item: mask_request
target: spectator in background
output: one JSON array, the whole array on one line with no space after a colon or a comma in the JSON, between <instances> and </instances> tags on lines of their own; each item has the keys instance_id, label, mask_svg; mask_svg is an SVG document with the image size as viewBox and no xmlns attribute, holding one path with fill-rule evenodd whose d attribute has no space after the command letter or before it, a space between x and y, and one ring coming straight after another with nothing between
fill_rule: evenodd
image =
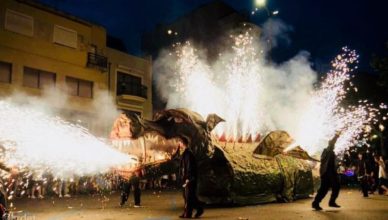
<instances>
[{"instance_id":1,"label":"spectator in background","mask_svg":"<svg viewBox=\"0 0 388 220\"><path fill-rule=\"evenodd\" d=\"M79 181L79 177L77 176L72 177L74 178L70 178L69 185L68 190L69 188L69 194L73 194L73 195L78 193L78 189L79 185L78 187Z\"/></svg>"},{"instance_id":2,"label":"spectator in background","mask_svg":"<svg viewBox=\"0 0 388 220\"><path fill-rule=\"evenodd\" d=\"M342 162L345 167L350 167L351 165L351 158L350 154L349 149L345 151L344 154Z\"/></svg>"},{"instance_id":3,"label":"spectator in background","mask_svg":"<svg viewBox=\"0 0 388 220\"><path fill-rule=\"evenodd\" d=\"M141 176L142 178L141 170L139 169L137 169L134 174L130 179L130 185L132 186L134 195L134 207L136 208L141 207L141 197L140 180Z\"/></svg>"},{"instance_id":4,"label":"spectator in background","mask_svg":"<svg viewBox=\"0 0 388 220\"><path fill-rule=\"evenodd\" d=\"M370 193L372 194L378 189L379 185L379 164L376 162L379 160L379 156L374 152L372 154L372 159L370 163L371 171L371 180L370 185L371 183L370 189Z\"/></svg>"},{"instance_id":5,"label":"spectator in background","mask_svg":"<svg viewBox=\"0 0 388 220\"><path fill-rule=\"evenodd\" d=\"M368 185L369 171L367 165L367 163L362 153L359 153L358 156L357 173L359 182L360 182L361 191L362 191L364 197L368 197Z\"/></svg>"},{"instance_id":6,"label":"spectator in background","mask_svg":"<svg viewBox=\"0 0 388 220\"><path fill-rule=\"evenodd\" d=\"M6 214L8 207L7 203L7 199L8 195L7 194L6 186L3 182L1 177L0 180L0 217L3 217L4 214ZM16 175L18 172L16 168L10 168L6 166L3 162L0 162L0 170L5 171L9 173L11 173L11 175ZM0 146L1 148L1 144Z\"/></svg>"},{"instance_id":7,"label":"spectator in background","mask_svg":"<svg viewBox=\"0 0 388 220\"><path fill-rule=\"evenodd\" d=\"M69 198L71 197L69 193L68 186L68 182L66 180L62 179L58 179L58 189L57 193L59 197L60 198L64 197Z\"/></svg>"},{"instance_id":8,"label":"spectator in background","mask_svg":"<svg viewBox=\"0 0 388 220\"><path fill-rule=\"evenodd\" d=\"M345 174L346 172L346 168L341 160L338 164L338 166L337 173L339 174L340 184L346 184L347 178Z\"/></svg>"},{"instance_id":9,"label":"spectator in background","mask_svg":"<svg viewBox=\"0 0 388 220\"><path fill-rule=\"evenodd\" d=\"M166 189L168 185L169 181L169 175L165 174L167 175L163 175L161 178L161 187L162 189Z\"/></svg>"},{"instance_id":10,"label":"spectator in background","mask_svg":"<svg viewBox=\"0 0 388 220\"><path fill-rule=\"evenodd\" d=\"M42 179L42 175L35 173L30 173L28 181L28 184L29 198L35 199L38 198L42 199L43 198L42 191L42 185L43 181L40 179Z\"/></svg>"},{"instance_id":11,"label":"spectator in background","mask_svg":"<svg viewBox=\"0 0 388 220\"><path fill-rule=\"evenodd\" d=\"M385 161L383 157L384 156L379 156L379 159L375 158L375 160L379 167L379 171L378 175L379 179L379 186L382 192L386 195L388 195L388 180L387 165L388 161Z\"/></svg>"},{"instance_id":12,"label":"spectator in background","mask_svg":"<svg viewBox=\"0 0 388 220\"><path fill-rule=\"evenodd\" d=\"M170 175L171 179L171 184L170 185L172 189L178 188L177 181L177 177L176 173L173 173Z\"/></svg>"}]
</instances>

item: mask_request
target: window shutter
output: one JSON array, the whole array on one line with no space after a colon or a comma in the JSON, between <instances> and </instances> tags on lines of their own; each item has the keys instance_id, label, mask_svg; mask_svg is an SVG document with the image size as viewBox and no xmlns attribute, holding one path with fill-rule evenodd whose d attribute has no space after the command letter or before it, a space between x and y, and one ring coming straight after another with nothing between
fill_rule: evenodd
<instances>
[{"instance_id":1,"label":"window shutter","mask_svg":"<svg viewBox=\"0 0 388 220\"><path fill-rule=\"evenodd\" d=\"M78 36L76 31L70 29L57 25L55 25L54 28L54 32L53 39L54 43L55 43L73 48L77 48Z\"/></svg>"}]
</instances>

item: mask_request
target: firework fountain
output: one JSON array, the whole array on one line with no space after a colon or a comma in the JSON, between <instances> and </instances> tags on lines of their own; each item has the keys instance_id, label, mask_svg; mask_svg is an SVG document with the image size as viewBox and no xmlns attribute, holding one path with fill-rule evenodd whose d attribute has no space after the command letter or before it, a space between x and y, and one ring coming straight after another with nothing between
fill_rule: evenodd
<instances>
[{"instance_id":1,"label":"firework fountain","mask_svg":"<svg viewBox=\"0 0 388 220\"><path fill-rule=\"evenodd\" d=\"M323 80L319 88L313 92L310 99L308 100L296 133L294 133L297 145L306 146L309 153L318 152L320 147L325 145L330 138L334 136L337 131L341 131L341 135L337 142L335 151L339 153L343 151L348 147L356 145L359 142L365 142L365 136L369 131L367 128L368 125L377 123L377 115L380 114L379 109L375 107L366 100L359 101L359 105L342 105L349 89L356 89L351 86L350 79L350 73L353 69L352 66L356 67L358 56L355 51L344 47L341 54L336 57L332 63L332 69ZM379 107L384 108L384 104ZM291 145L288 149L292 149ZM347 84L350 84L348 88Z\"/></svg>"},{"instance_id":2,"label":"firework fountain","mask_svg":"<svg viewBox=\"0 0 388 220\"><path fill-rule=\"evenodd\" d=\"M39 179L42 173L47 171L60 178L69 178L75 175L79 176L99 174L108 171L113 167L134 162L128 155L118 152L91 134L84 128L80 126L72 124L58 117L53 117L38 111L11 103L7 101L0 101L0 143L5 148L4 163L10 167L15 166L21 169L29 170Z\"/></svg>"},{"instance_id":3,"label":"firework fountain","mask_svg":"<svg viewBox=\"0 0 388 220\"><path fill-rule=\"evenodd\" d=\"M345 149L360 142L365 142L366 135L370 130L364 129L377 121L377 117L380 113L379 108L375 107L366 100L360 101L358 105L345 105L344 101L349 90L354 89L351 85L351 72L356 68L358 56L356 52L345 47L339 55L332 61L332 70L325 75L317 88L313 88L317 82L317 74L312 71L310 65L305 58L295 58L287 63L279 66L272 66L265 62L260 52L260 45L254 44L259 41L248 32L231 36L233 43L232 48L221 54L216 65L210 64L200 58L201 51L194 48L190 42L174 45L175 53L169 53L168 65L175 63L173 67L169 67L168 71L173 73L172 77L165 70L166 59L162 57L157 62L157 67L163 74L157 79L161 94L167 99L167 108L175 108L182 107L192 109L205 117L210 113L216 113L225 119L226 123L218 125L214 132L219 137L224 137L226 141L246 140L255 140L258 135L264 135L270 131L280 129L289 132L294 139L294 143L285 150L290 150L297 146L301 147L311 154L319 153L338 130L342 132L336 147L336 152L340 153ZM382 103L381 108L386 108Z\"/></svg>"},{"instance_id":4,"label":"firework fountain","mask_svg":"<svg viewBox=\"0 0 388 220\"><path fill-rule=\"evenodd\" d=\"M225 66L225 74L222 78L214 74L209 66L199 58L197 50L188 42L184 44L175 44L175 54L177 58L175 68L171 71L175 74L167 84L171 86L172 91L168 92L169 98L173 99L177 105L173 104L167 107L186 107L198 112L204 116L214 112L221 113L227 119L228 123L218 126L215 132L220 136L225 135L228 139L233 140L242 137L245 141L249 136L253 137L257 136L261 128L259 123L249 123L255 121L260 121L263 116L261 109L260 94L262 84L260 74L261 71L256 63L260 62L256 49L252 46L254 38L248 32L237 36L231 36L235 41L232 50L235 56L228 56L228 60L219 65ZM221 87L219 85L219 80L225 84Z\"/></svg>"}]
</instances>

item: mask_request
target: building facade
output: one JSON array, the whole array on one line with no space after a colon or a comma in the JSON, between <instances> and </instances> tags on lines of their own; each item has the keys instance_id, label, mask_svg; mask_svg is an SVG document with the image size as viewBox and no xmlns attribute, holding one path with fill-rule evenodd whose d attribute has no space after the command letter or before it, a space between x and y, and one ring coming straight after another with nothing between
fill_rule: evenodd
<instances>
[{"instance_id":1,"label":"building facade","mask_svg":"<svg viewBox=\"0 0 388 220\"><path fill-rule=\"evenodd\" d=\"M98 105L96 108L96 95L102 91L107 91L115 101L117 110L130 111L135 112L147 118L152 116L152 86L151 60L138 58L106 46L107 34L105 28L77 18L46 6L31 1L21 0L1 0L0 5L0 96L4 98L17 92L28 96L41 97L49 92L66 98L66 103L60 102L52 102L50 107L57 110L66 119L73 122L79 122L93 132L102 135L109 130L106 126L110 126L113 124L101 126L96 119L98 115ZM120 80L132 78L137 79L125 86ZM122 85L123 90L118 93L117 84Z\"/></svg>"}]
</instances>

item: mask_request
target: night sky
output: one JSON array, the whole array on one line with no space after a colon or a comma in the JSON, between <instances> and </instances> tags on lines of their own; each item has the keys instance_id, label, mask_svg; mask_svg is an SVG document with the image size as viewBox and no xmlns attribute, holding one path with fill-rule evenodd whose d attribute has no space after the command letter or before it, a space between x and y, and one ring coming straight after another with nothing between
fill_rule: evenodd
<instances>
[{"instance_id":1,"label":"night sky","mask_svg":"<svg viewBox=\"0 0 388 220\"><path fill-rule=\"evenodd\" d=\"M371 1L365 0L267 0L270 11L279 10L277 17L293 28L289 35L290 43L281 43L272 53L273 59L278 62L285 61L303 49L311 53L311 62L318 68L327 65L330 61L339 51L342 46L347 46L358 51L360 55L360 69L370 71L369 63L373 54L379 54L386 53L385 45L388 40L388 1L382 0ZM110 35L123 39L129 53L136 55L142 55L140 48L142 33L152 31L157 24L168 24L199 6L211 2L211 0L114 0L40 0L40 2L62 11L66 12L81 18L104 26ZM223 0L238 11L249 13L253 10L255 0ZM249 16L253 22L259 25L266 21L267 17L264 10L260 10L257 15Z\"/></svg>"}]
</instances>

